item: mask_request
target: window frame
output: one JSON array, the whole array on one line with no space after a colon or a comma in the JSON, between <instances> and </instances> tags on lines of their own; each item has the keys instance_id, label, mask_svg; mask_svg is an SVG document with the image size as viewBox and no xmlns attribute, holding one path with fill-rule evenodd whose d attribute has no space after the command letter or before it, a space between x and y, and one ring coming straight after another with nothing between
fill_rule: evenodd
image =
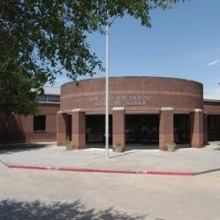
<instances>
[{"instance_id":1,"label":"window frame","mask_svg":"<svg viewBox=\"0 0 220 220\"><path fill-rule=\"evenodd\" d=\"M36 132L46 132L46 115L36 115L38 116L34 116L33 119L33 131Z\"/></svg>"}]
</instances>

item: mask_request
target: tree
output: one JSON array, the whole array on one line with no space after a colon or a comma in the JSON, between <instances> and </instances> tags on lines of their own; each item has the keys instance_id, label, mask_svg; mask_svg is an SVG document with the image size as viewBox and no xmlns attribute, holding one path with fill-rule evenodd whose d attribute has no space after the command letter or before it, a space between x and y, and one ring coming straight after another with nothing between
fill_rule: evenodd
<instances>
[{"instance_id":1,"label":"tree","mask_svg":"<svg viewBox=\"0 0 220 220\"><path fill-rule=\"evenodd\" d=\"M77 76L82 75L88 75L93 76L95 73L95 68L103 69L101 62L95 54L90 50L90 46L87 42L87 35L98 30L103 35L107 19L107 10L109 18L122 17L127 14L141 20L141 24L147 27L151 27L150 18L150 10L157 8L167 9L176 3L184 0L95 0L53 0L49 1L43 0L6 0L0 2L0 109L2 113L7 114L13 113L25 115L37 113L36 100L37 95L47 81L53 82L57 74L65 74L73 80L77 80Z\"/></svg>"}]
</instances>

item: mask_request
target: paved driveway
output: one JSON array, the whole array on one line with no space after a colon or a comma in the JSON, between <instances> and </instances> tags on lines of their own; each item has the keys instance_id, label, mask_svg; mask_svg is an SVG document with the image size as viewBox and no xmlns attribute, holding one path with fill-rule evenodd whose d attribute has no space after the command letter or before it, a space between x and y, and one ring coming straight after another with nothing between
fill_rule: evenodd
<instances>
[{"instance_id":1,"label":"paved driveway","mask_svg":"<svg viewBox=\"0 0 220 220\"><path fill-rule=\"evenodd\" d=\"M1 164L0 167L0 173L1 177L0 182L0 219L103 219L127 219L174 220L204 220L218 220L220 215L219 203L220 203L220 172L196 176L161 176L157 175L119 174L88 173L74 172L47 171L35 170L10 169Z\"/></svg>"},{"instance_id":2,"label":"paved driveway","mask_svg":"<svg viewBox=\"0 0 220 220\"><path fill-rule=\"evenodd\" d=\"M38 170L10 169L0 162L0 219L127 219L172 220L208 220L218 220L220 215L219 202L220 204L220 172L213 172L201 175L193 176L177 176L128 174L85 173L79 172L66 172L47 170ZM11 155L8 151L6 154L1 154L0 157L6 160L5 156L9 157ZM65 155L69 155L68 151L62 151L62 147L57 149ZM49 147L45 152L53 158ZM37 151L33 151L36 157L34 163L38 160ZM65 158L59 158L58 162L65 161ZM30 151L24 152L23 154L29 155ZM17 152L15 159L22 152ZM113 158L106 161L117 161ZM162 152L165 156L167 152ZM177 155L176 152L171 156ZM96 157L91 156L94 160ZM216 154L220 152L214 151Z\"/></svg>"}]
</instances>

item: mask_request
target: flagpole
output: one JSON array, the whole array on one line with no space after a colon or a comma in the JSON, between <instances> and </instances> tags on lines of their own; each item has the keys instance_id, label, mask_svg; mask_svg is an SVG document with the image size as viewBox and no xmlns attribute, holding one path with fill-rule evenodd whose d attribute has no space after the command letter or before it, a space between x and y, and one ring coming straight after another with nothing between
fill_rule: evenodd
<instances>
[{"instance_id":1,"label":"flagpole","mask_svg":"<svg viewBox=\"0 0 220 220\"><path fill-rule=\"evenodd\" d=\"M107 160L109 157L109 25L108 14L108 10L107 12L107 16L106 33L106 66L105 70L106 80L106 89L105 106L105 148L106 154L105 156Z\"/></svg>"}]
</instances>

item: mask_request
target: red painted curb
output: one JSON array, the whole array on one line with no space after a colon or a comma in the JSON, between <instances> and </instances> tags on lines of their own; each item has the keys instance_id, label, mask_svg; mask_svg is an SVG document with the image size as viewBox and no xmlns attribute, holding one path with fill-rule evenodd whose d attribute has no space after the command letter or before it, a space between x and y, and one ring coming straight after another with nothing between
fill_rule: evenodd
<instances>
[{"instance_id":1,"label":"red painted curb","mask_svg":"<svg viewBox=\"0 0 220 220\"><path fill-rule=\"evenodd\" d=\"M70 167L64 167L50 166L46 166L28 165L10 164L11 165L6 165L10 168L27 169L45 170L50 170L67 171L90 172L110 173L119 173L130 174L134 174L139 173L139 171L131 170L124 170L116 169L118 170L108 169L104 169L92 168L88 168Z\"/></svg>"},{"instance_id":2,"label":"red painted curb","mask_svg":"<svg viewBox=\"0 0 220 220\"><path fill-rule=\"evenodd\" d=\"M49 166L45 166L29 165L13 164L9 164L11 165L6 165L10 168L28 169L45 170L51 170L64 171L81 172L108 173L128 174L144 174L163 175L170 175L189 176L193 176L194 174L193 172L185 171L171 171L151 170L135 170L115 169L105 169L93 168L89 168L69 167L65 167Z\"/></svg>"}]
</instances>

